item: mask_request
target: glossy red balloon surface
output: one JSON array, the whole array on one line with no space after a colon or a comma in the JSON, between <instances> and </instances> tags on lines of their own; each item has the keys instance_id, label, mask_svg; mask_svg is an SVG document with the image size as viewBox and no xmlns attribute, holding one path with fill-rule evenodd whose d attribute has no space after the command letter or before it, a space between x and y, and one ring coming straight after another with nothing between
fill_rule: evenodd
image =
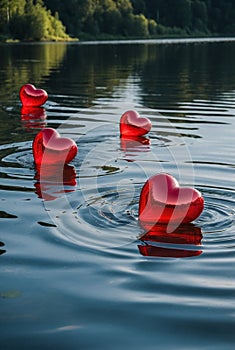
<instances>
[{"instance_id":1,"label":"glossy red balloon surface","mask_svg":"<svg viewBox=\"0 0 235 350\"><path fill-rule=\"evenodd\" d=\"M31 84L26 84L22 86L19 93L20 99L23 106L31 106L38 107L42 105L47 101L48 97L48 95L46 91L42 89L39 89L35 88L35 86Z\"/></svg>"},{"instance_id":2,"label":"glossy red balloon surface","mask_svg":"<svg viewBox=\"0 0 235 350\"><path fill-rule=\"evenodd\" d=\"M150 120L149 119L144 117L140 117L138 113L137 112L133 110L129 110L124 113L121 117L120 122L120 132L121 136L140 136L144 135L150 131L152 125Z\"/></svg>"},{"instance_id":3,"label":"glossy red balloon surface","mask_svg":"<svg viewBox=\"0 0 235 350\"><path fill-rule=\"evenodd\" d=\"M189 223L196 219L201 213L204 207L204 200L200 192L195 189L187 187L180 187L177 181L173 176L164 173L160 173L149 178L144 185L141 192L139 202L139 219L140 225L147 229L151 229L156 223L165 224L172 223L178 227L181 223Z\"/></svg>"},{"instance_id":4,"label":"glossy red balloon surface","mask_svg":"<svg viewBox=\"0 0 235 350\"><path fill-rule=\"evenodd\" d=\"M59 133L55 129L51 128L45 128L38 133L35 137L33 143L33 154L35 163L37 167L43 164L49 165L52 164L66 164L73 160L77 153L78 149L76 143L72 139L60 137Z\"/></svg>"}]
</instances>

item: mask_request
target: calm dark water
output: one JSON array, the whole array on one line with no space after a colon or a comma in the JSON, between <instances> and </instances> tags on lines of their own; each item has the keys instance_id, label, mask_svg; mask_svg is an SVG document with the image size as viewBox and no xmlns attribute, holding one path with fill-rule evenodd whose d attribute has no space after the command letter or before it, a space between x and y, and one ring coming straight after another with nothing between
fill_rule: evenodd
<instances>
[{"instance_id":1,"label":"calm dark water","mask_svg":"<svg viewBox=\"0 0 235 350\"><path fill-rule=\"evenodd\" d=\"M235 41L181 41L93 44L22 44L0 46L0 177L1 201L0 216L0 259L1 269L0 306L1 349L113 349L233 349L235 340L235 225L234 221L235 199L234 183L235 75ZM169 241L147 241L142 238L143 233L137 222L139 192L148 177L162 171L171 173L184 185L193 186L201 191L205 199L205 210L197 220L187 228L187 242L173 238ZM34 167L31 146L34 137L42 127L54 127L64 136L73 138L79 146L78 155L66 170L64 178L55 173L40 181ZM129 109L135 109L142 115L151 119L153 127L144 143L122 141L119 137L119 120L122 113ZM29 82L48 91L49 97L44 109L37 111L37 117L25 117L22 113L18 93L20 86Z\"/></svg>"}]
</instances>

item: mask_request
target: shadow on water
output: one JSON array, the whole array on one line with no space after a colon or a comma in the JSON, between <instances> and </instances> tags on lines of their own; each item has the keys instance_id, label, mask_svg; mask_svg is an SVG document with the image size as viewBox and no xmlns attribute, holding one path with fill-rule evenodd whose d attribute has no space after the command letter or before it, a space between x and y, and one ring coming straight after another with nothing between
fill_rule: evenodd
<instances>
[{"instance_id":1,"label":"shadow on water","mask_svg":"<svg viewBox=\"0 0 235 350\"><path fill-rule=\"evenodd\" d=\"M7 250L1 248L3 247L6 245L4 243L0 241L0 255L4 254L6 251Z\"/></svg>"}]
</instances>

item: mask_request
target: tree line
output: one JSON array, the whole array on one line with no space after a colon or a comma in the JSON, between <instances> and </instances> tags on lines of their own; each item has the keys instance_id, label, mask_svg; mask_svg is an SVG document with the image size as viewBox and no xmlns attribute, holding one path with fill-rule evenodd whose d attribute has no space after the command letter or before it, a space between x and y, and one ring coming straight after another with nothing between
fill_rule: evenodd
<instances>
[{"instance_id":1,"label":"tree line","mask_svg":"<svg viewBox=\"0 0 235 350\"><path fill-rule=\"evenodd\" d=\"M52 16L51 10L46 8L42 0L0 0L0 38L5 39L9 38L14 39L30 41L31 40L68 40L69 36L66 31L65 27L59 18L59 14L56 10Z\"/></svg>"},{"instance_id":2,"label":"tree line","mask_svg":"<svg viewBox=\"0 0 235 350\"><path fill-rule=\"evenodd\" d=\"M132 37L155 37L159 35L231 35L235 34L235 0L229 0L65 0L0 0L0 35L6 35L19 40L67 39L71 36L81 38Z\"/></svg>"}]
</instances>

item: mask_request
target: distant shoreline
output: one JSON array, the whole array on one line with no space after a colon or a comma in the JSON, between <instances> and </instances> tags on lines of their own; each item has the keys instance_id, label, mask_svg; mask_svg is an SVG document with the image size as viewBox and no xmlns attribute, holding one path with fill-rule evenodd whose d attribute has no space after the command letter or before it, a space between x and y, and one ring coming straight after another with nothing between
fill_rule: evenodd
<instances>
[{"instance_id":1,"label":"distant shoreline","mask_svg":"<svg viewBox=\"0 0 235 350\"><path fill-rule=\"evenodd\" d=\"M83 45L106 44L116 44L114 43L123 44L147 44L153 44L157 43L157 44L178 43L184 43L215 42L224 42L235 41L235 36L233 37L216 37L210 36L212 37L180 37L176 38L176 37L161 38L157 39L133 39L101 40L82 41L82 40L76 43Z\"/></svg>"},{"instance_id":2,"label":"distant shoreline","mask_svg":"<svg viewBox=\"0 0 235 350\"><path fill-rule=\"evenodd\" d=\"M235 41L235 36L201 36L197 37L193 36L181 37L174 37L168 36L170 37L146 38L132 39L128 38L124 39L115 38L111 39L84 40L75 39L69 40L62 40L56 41L52 40L38 41L15 41L11 40L7 41L0 41L0 44L19 44L26 45L37 44L41 45L46 44L60 44L60 43L85 45L112 44L170 44L187 43L220 42L224 42Z\"/></svg>"}]
</instances>

